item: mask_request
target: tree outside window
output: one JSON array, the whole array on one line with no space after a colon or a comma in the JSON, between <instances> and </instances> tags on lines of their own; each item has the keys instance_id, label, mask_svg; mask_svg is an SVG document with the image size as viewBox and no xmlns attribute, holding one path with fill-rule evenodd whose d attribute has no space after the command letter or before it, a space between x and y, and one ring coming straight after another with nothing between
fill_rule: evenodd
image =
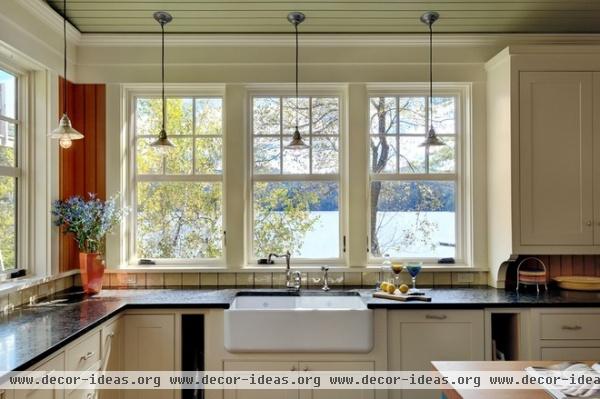
<instances>
[{"instance_id":1,"label":"tree outside window","mask_svg":"<svg viewBox=\"0 0 600 399\"><path fill-rule=\"evenodd\" d=\"M434 97L432 111L428 109L428 96L378 96L369 98L370 112L370 194L370 252L372 257L382 257L385 253L396 258L429 258L456 257L456 194L457 188L456 157L457 115L456 108L457 96ZM447 146L427 148L419 147L425 136L430 111L434 127Z\"/></svg>"}]
</instances>

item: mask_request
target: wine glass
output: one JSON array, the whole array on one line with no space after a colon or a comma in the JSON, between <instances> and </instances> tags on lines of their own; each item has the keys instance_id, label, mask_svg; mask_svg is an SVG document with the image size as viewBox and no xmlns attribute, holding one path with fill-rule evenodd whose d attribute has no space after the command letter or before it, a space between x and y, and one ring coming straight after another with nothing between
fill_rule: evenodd
<instances>
[{"instance_id":1,"label":"wine glass","mask_svg":"<svg viewBox=\"0 0 600 399\"><path fill-rule=\"evenodd\" d=\"M417 276L420 272L422 268L422 263L420 262L412 262L407 264L406 269L410 275L412 279L412 286L411 293L419 293L419 292L416 288L416 278Z\"/></svg>"},{"instance_id":2,"label":"wine glass","mask_svg":"<svg viewBox=\"0 0 600 399\"><path fill-rule=\"evenodd\" d=\"M398 288L400 285L400 274L403 269L403 264L398 262L394 262L396 263L393 263L391 268L393 273L394 273L394 285Z\"/></svg>"}]
</instances>

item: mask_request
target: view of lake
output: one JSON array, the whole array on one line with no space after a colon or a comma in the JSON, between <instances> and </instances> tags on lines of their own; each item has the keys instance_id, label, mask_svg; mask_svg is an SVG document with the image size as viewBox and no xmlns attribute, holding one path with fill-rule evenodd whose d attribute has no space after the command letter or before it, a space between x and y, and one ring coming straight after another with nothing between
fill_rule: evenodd
<instances>
[{"instance_id":1,"label":"view of lake","mask_svg":"<svg viewBox=\"0 0 600 399\"><path fill-rule=\"evenodd\" d=\"M339 244L339 213L332 211L319 211L311 213L319 217L319 221L312 230L307 233L300 251L300 257L307 258L325 258L338 256L335 251ZM408 257L412 258L427 257L441 258L455 256L455 212L422 212L421 216L437 224L437 228L432 237L434 243L441 243L445 245L437 245L433 253L430 248L420 247L405 248L400 251L388 250L389 255L393 257ZM391 237L395 231L398 236L402 226L414 225L418 212L380 212L387 222L382 228L380 233L382 237Z\"/></svg>"}]
</instances>

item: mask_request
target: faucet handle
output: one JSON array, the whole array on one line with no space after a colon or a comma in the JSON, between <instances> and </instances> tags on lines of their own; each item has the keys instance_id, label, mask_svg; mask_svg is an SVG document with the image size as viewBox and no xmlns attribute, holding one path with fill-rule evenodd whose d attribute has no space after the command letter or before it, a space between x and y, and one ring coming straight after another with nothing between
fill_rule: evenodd
<instances>
[{"instance_id":1,"label":"faucet handle","mask_svg":"<svg viewBox=\"0 0 600 399\"><path fill-rule=\"evenodd\" d=\"M325 272L329 270L329 267L327 266L323 266L320 268L322 269L320 270Z\"/></svg>"}]
</instances>

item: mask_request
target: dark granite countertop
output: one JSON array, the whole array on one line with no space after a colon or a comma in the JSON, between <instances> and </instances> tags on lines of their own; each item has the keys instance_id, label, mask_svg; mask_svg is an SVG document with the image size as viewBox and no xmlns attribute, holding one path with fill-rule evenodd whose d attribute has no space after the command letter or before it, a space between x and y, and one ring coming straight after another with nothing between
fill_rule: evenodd
<instances>
[{"instance_id":1,"label":"dark granite countertop","mask_svg":"<svg viewBox=\"0 0 600 399\"><path fill-rule=\"evenodd\" d=\"M138 308L227 308L237 293L243 291L270 293L284 292L280 290L221 289L217 290L195 289L138 289L134 290L105 290L93 297L82 297L80 293L72 292L65 295L71 302L53 306L24 307L12 312L8 315L0 317L0 376L10 370L24 370L113 316L125 309ZM399 309L440 308L472 309L494 307L581 307L600 306L600 293L591 293L568 291L551 291L538 296L530 293L518 295L512 292L487 288L442 288L428 289L426 293L432 297L432 302L402 302L373 298L371 290L366 289L344 290L332 290L328 294L340 293L340 291L351 291L359 293L370 309ZM303 290L302 294L324 293L319 290Z\"/></svg>"}]
</instances>

